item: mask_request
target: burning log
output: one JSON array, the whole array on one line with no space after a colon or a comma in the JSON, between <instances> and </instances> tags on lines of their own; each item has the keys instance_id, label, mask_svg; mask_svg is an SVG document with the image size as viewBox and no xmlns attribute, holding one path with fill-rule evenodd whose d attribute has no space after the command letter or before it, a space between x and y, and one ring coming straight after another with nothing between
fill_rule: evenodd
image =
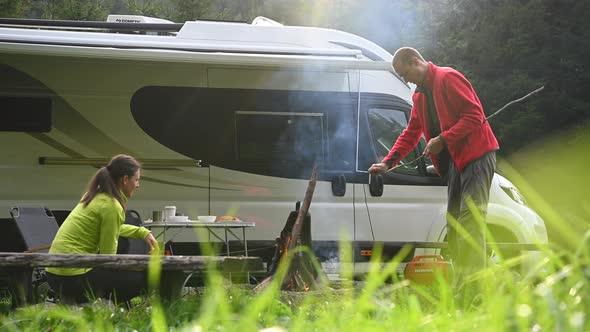
<instances>
[{"instance_id":1,"label":"burning log","mask_svg":"<svg viewBox=\"0 0 590 332\"><path fill-rule=\"evenodd\" d=\"M311 250L305 251L296 250L304 246L311 248L311 229L310 218L308 213L316 183L317 175L316 167L314 167L301 208L298 201L296 209L297 214L295 219L293 218L294 214L292 211L279 237L277 237L277 248L270 271L270 276L263 280L255 289L260 290L266 288L276 275L277 269L280 264L284 264L290 252L293 256L285 276L281 284L281 290L294 291L306 291L319 289L324 285L323 281L327 279L316 258L311 252Z\"/></svg>"}]
</instances>

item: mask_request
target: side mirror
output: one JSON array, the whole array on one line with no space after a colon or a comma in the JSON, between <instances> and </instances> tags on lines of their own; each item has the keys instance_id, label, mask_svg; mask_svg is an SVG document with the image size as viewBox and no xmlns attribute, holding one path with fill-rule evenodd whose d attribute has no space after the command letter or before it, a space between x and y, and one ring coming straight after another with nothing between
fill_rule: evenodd
<instances>
[{"instance_id":1,"label":"side mirror","mask_svg":"<svg viewBox=\"0 0 590 332\"><path fill-rule=\"evenodd\" d=\"M430 175L434 175L437 176L438 174L434 166L432 165L428 165L426 168L426 173Z\"/></svg>"},{"instance_id":2,"label":"side mirror","mask_svg":"<svg viewBox=\"0 0 590 332\"><path fill-rule=\"evenodd\" d=\"M381 174L377 175L373 175L371 174L369 178L369 189L371 196L377 197L381 197L383 193L384 186L383 177Z\"/></svg>"},{"instance_id":3,"label":"side mirror","mask_svg":"<svg viewBox=\"0 0 590 332\"><path fill-rule=\"evenodd\" d=\"M346 191L346 179L344 175L335 175L332 179L331 183L332 187L332 192L334 196L336 196L341 197L345 195Z\"/></svg>"}]
</instances>

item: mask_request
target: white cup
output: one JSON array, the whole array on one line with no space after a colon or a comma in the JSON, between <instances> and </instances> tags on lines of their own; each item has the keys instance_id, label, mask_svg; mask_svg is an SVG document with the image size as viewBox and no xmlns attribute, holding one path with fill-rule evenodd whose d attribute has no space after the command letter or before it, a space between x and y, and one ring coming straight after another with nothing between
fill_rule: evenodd
<instances>
[{"instance_id":1,"label":"white cup","mask_svg":"<svg viewBox=\"0 0 590 332\"><path fill-rule=\"evenodd\" d=\"M164 217L163 215L164 221L172 221L172 220L176 213L176 207L174 206L165 206L164 211Z\"/></svg>"}]
</instances>

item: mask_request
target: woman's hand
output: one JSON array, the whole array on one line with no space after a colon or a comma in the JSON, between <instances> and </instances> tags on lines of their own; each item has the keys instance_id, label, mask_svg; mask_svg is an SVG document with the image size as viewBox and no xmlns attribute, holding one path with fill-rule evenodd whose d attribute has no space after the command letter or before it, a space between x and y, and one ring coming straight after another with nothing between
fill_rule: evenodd
<instances>
[{"instance_id":1,"label":"woman's hand","mask_svg":"<svg viewBox=\"0 0 590 332\"><path fill-rule=\"evenodd\" d=\"M146 236L145 241L148 245L150 249L149 252L149 254L157 252L159 252L159 246L157 241L151 232Z\"/></svg>"}]
</instances>

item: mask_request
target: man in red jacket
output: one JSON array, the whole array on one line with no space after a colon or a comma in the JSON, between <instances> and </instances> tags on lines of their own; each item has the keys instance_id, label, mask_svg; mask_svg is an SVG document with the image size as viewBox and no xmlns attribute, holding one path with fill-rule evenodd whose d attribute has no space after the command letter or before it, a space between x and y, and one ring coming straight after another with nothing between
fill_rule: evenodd
<instances>
[{"instance_id":1,"label":"man in red jacket","mask_svg":"<svg viewBox=\"0 0 590 332\"><path fill-rule=\"evenodd\" d=\"M474 218L470 206L471 201L482 216L486 214L491 183L495 170L495 151L500 147L489 125L485 120L483 108L476 93L468 80L457 70L446 67L439 67L430 62L425 61L421 54L413 48L403 47L395 52L392 66L404 81L418 85L412 97L413 105L408 125L396 141L388 155L379 163L374 164L368 169L371 174L384 173L395 165L414 149L423 134L428 142L423 154L430 156L439 175L448 177L447 238L456 273L456 285L462 288L465 276L482 268L485 263L485 245L483 232ZM465 237L458 234L454 220L476 241L477 249L473 247Z\"/></svg>"}]
</instances>

